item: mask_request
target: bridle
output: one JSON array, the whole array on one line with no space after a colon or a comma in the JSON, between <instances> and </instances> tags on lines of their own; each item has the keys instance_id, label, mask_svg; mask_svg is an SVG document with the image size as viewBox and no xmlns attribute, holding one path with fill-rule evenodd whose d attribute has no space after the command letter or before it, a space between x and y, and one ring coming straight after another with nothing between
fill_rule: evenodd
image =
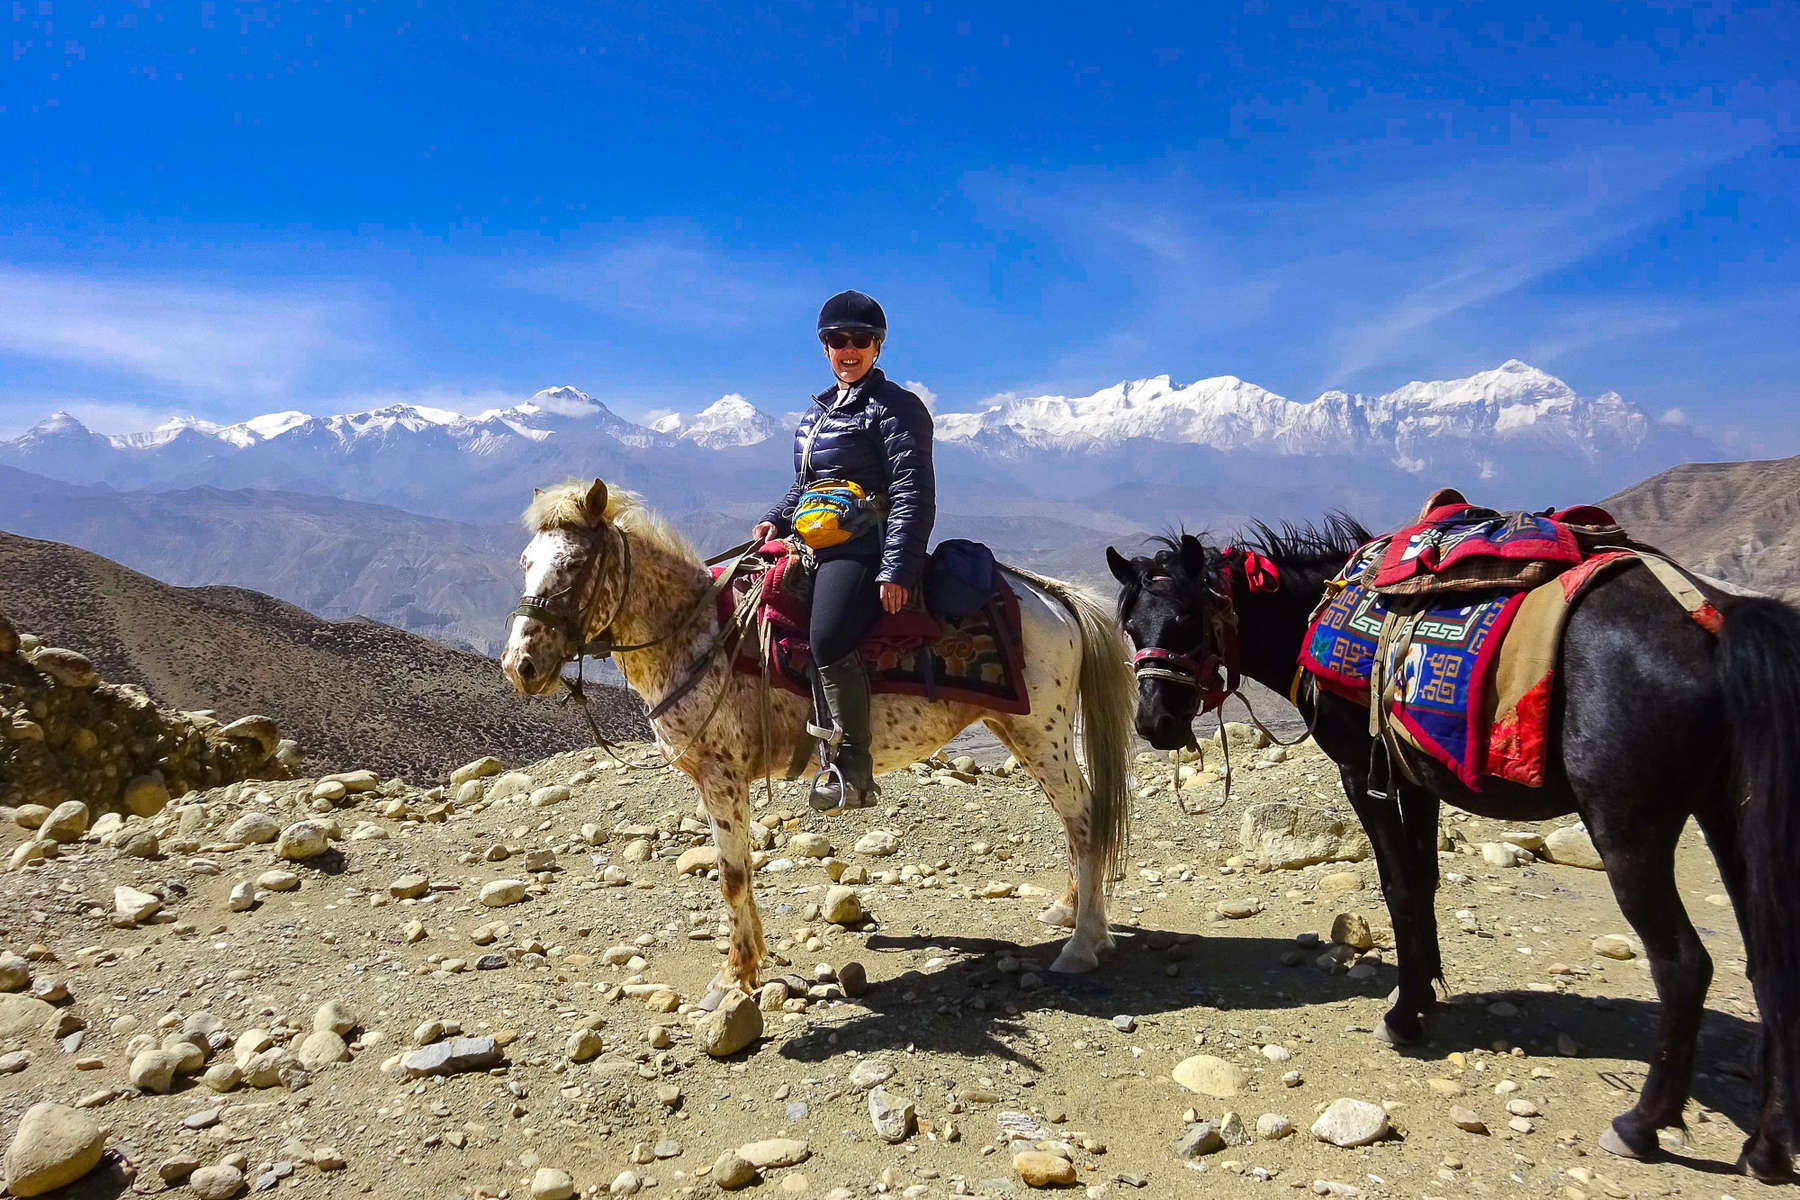
<instances>
[{"instance_id":1,"label":"bridle","mask_svg":"<svg viewBox=\"0 0 1800 1200\"><path fill-rule=\"evenodd\" d=\"M604 658L619 653L649 649L670 639L727 587L759 544L750 540L707 560L708 567L731 559L730 565L716 575L708 586L695 594L661 633L637 643L617 643L612 631L630 592L633 574L631 540L626 531L606 521L587 530L567 529L587 553L578 578L564 587L546 595L523 594L508 618L525 617L539 622L563 635L577 668L575 680L562 679L568 693L563 700L579 703L597 743L622 762L615 745L604 736L593 716L583 689L586 657ZM599 557L599 551L609 532L618 535L619 583L610 614L593 635L588 635L585 601ZM654 721L690 691L721 648L721 639L717 639L683 675L674 688L647 712Z\"/></svg>"},{"instance_id":2,"label":"bridle","mask_svg":"<svg viewBox=\"0 0 1800 1200\"><path fill-rule=\"evenodd\" d=\"M1229 800L1231 788L1230 743L1224 728L1223 704L1236 694L1252 724L1275 745L1294 745L1311 735L1310 721L1302 736L1285 742L1266 727L1240 689L1242 681L1237 596L1240 574L1245 588L1252 592L1276 592L1281 586L1280 570L1272 559L1237 546L1222 549L1222 588L1209 580L1203 584L1212 601L1201 645L1186 653L1159 646L1146 646L1133 653L1133 670L1138 681L1157 679L1194 689L1198 696L1194 718L1216 711L1225 769L1225 802ZM1171 575L1152 575L1142 582L1172 581ZM1179 769L1171 792L1180 804ZM1190 728L1190 746L1196 745Z\"/></svg>"},{"instance_id":3,"label":"bridle","mask_svg":"<svg viewBox=\"0 0 1800 1200\"><path fill-rule=\"evenodd\" d=\"M619 646L612 641L611 628L622 609L631 582L632 566L630 541L623 531L604 524L587 531L567 530L586 550L579 576L565 587L543 595L523 594L507 618L524 617L535 620L561 634L571 649L571 657L604 657L615 651L642 648L654 643L645 643L641 646ZM590 639L586 634L585 599L600 556L598 552L609 530L618 534L620 546L620 566L619 585L612 611L598 634Z\"/></svg>"},{"instance_id":4,"label":"bridle","mask_svg":"<svg viewBox=\"0 0 1800 1200\"><path fill-rule=\"evenodd\" d=\"M1133 653L1133 670L1138 680L1157 679L1194 689L1198 694L1197 716L1217 710L1241 687L1241 656L1235 596L1240 572L1249 591L1272 592L1280 587L1279 570L1274 562L1252 551L1230 546L1221 552L1226 565L1221 572L1223 587L1205 584L1211 600L1206 632L1200 645L1185 653L1167 647L1146 646ZM1172 581L1169 575L1152 575L1143 582Z\"/></svg>"}]
</instances>

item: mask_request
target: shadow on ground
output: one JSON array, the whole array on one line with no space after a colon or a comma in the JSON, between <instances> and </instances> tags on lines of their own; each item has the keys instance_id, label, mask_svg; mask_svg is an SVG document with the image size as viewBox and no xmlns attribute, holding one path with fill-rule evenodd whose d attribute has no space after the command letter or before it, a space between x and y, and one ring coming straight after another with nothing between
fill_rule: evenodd
<instances>
[{"instance_id":1,"label":"shadow on ground","mask_svg":"<svg viewBox=\"0 0 1800 1200\"><path fill-rule=\"evenodd\" d=\"M819 1022L781 1043L779 1054L795 1061L819 1062L849 1050L872 1053L905 1046L974 1058L993 1056L1039 1071L1025 1017L1031 1012L1059 1012L1107 1021L1123 1013L1142 1019L1177 1013L1198 1024L1231 1023L1233 1011L1298 1009L1360 998L1379 1006L1396 981L1391 965L1365 980L1280 964L1282 954L1295 948L1289 939L1225 936L1114 926L1119 947L1090 975L1067 977L1046 970L1064 940L1024 947L1003 938L876 934L867 942L871 962L888 953L936 953L944 961L871 984L853 1015ZM1504 989L1453 994L1434 1011L1424 1043L1391 1049L1346 1014L1343 1038L1365 1040L1370 1053L1395 1053L1439 1061L1453 1051L1521 1047L1534 1062L1561 1072L1591 1071L1612 1089L1634 1095L1643 1083L1643 1063L1652 1052L1660 1005L1651 1000ZM1759 1024L1709 1009L1701 1030L1694 1099L1746 1129L1752 1124L1760 1093L1754 1067ZM1574 1037L1581 1056L1558 1056L1558 1034ZM1605 1069L1592 1059L1623 1059L1625 1068ZM1021 988L1021 975L1037 975L1039 987ZM1488 1009L1503 1003L1515 1011L1499 1016ZM1355 1019L1378 1018L1378 1006ZM1173 957L1179 974L1166 974Z\"/></svg>"}]
</instances>

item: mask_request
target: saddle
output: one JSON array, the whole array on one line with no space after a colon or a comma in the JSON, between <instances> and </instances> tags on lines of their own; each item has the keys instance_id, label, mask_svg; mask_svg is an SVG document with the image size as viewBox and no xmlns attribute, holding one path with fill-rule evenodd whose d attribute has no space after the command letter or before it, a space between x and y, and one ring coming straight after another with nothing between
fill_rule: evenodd
<instances>
[{"instance_id":1,"label":"saddle","mask_svg":"<svg viewBox=\"0 0 1800 1200\"><path fill-rule=\"evenodd\" d=\"M936 617L926 607L935 594L930 564L922 587L898 613L881 612L858 644L874 694L900 694L975 704L990 710L1017 715L1030 712L1021 647L1021 621L1017 595L1003 573L993 570L984 601L969 612L960 604ZM757 564L718 597L721 620L732 620L745 604L754 604L757 626L767 628L767 637L746 637L739 645L733 666L741 673L760 674L764 671L763 646L767 644L770 681L792 693L810 697L811 650L807 640L813 581L810 557L779 540L761 548Z\"/></svg>"},{"instance_id":2,"label":"saddle","mask_svg":"<svg viewBox=\"0 0 1800 1200\"><path fill-rule=\"evenodd\" d=\"M1541 513L1498 511L1470 504L1456 489L1445 488L1431 494L1415 522L1388 535L1381 553L1369 556L1355 582L1387 596L1438 596L1471 591L1522 590L1537 586L1607 549L1656 551L1632 540L1606 511L1590 504Z\"/></svg>"},{"instance_id":3,"label":"saddle","mask_svg":"<svg viewBox=\"0 0 1800 1200\"><path fill-rule=\"evenodd\" d=\"M790 552L785 542L775 542L763 547L761 554L771 559L761 601L763 615L776 629L776 636L796 650L807 650L814 577L809 558ZM907 652L942 636L942 625L923 607L920 597L914 595L900 611L891 614L883 608L857 647L868 662L886 654ZM811 661L807 652L801 665Z\"/></svg>"},{"instance_id":4,"label":"saddle","mask_svg":"<svg viewBox=\"0 0 1800 1200\"><path fill-rule=\"evenodd\" d=\"M1721 616L1687 574L1653 548L1632 540L1605 511L1589 505L1545 513L1502 513L1472 505L1451 488L1432 494L1416 522L1361 546L1327 589L1309 622L1295 684L1309 674L1319 687L1368 706L1376 752L1371 759L1371 794L1385 795L1390 763L1412 776L1397 748L1403 742L1435 759L1475 791L1491 778L1542 787L1546 776L1551 736L1550 718L1564 626L1579 597L1615 569L1641 563L1696 623L1716 634Z\"/></svg>"}]
</instances>

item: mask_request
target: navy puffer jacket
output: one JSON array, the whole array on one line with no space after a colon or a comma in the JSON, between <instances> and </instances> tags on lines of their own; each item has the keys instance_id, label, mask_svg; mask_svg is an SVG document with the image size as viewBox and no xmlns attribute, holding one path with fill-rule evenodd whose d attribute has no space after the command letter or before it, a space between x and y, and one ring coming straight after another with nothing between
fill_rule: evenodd
<instances>
[{"instance_id":1,"label":"navy puffer jacket","mask_svg":"<svg viewBox=\"0 0 1800 1200\"><path fill-rule=\"evenodd\" d=\"M871 368L839 405L836 385L814 397L796 432L794 455L796 478L783 500L763 517L784 537L792 531L791 522L799 499L808 484L826 480L855 482L869 494L885 493L888 506L878 579L917 590L935 517L935 483L932 458L933 425L930 413L917 395L888 380L879 368ZM806 460L807 440L812 439L810 465Z\"/></svg>"}]
</instances>

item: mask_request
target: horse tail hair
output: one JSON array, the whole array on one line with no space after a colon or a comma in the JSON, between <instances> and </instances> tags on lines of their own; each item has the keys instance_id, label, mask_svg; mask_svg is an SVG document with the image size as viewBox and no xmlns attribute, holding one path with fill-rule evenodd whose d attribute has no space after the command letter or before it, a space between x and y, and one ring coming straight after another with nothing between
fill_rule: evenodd
<instances>
[{"instance_id":1,"label":"horse tail hair","mask_svg":"<svg viewBox=\"0 0 1800 1200\"><path fill-rule=\"evenodd\" d=\"M1004 570L1042 590L1062 605L1076 619L1081 655L1077 687L1080 723L1080 745L1090 792L1091 826L1098 841L1094 847L1109 881L1124 869L1129 846L1131 805L1130 784L1130 741L1136 686L1122 631L1106 606L1082 588L1007 565Z\"/></svg>"},{"instance_id":2,"label":"horse tail hair","mask_svg":"<svg viewBox=\"0 0 1800 1200\"><path fill-rule=\"evenodd\" d=\"M1794 920L1800 897L1792 862L1800 839L1800 611L1774 598L1746 597L1728 606L1723 616L1716 667L1735 755L1734 797L1743 803L1739 843L1747 874L1744 925L1749 943L1750 974L1765 1030L1764 1054L1770 1056L1772 1083L1787 1112L1796 1112L1793 1091L1800 1065L1800 921Z\"/></svg>"}]
</instances>

